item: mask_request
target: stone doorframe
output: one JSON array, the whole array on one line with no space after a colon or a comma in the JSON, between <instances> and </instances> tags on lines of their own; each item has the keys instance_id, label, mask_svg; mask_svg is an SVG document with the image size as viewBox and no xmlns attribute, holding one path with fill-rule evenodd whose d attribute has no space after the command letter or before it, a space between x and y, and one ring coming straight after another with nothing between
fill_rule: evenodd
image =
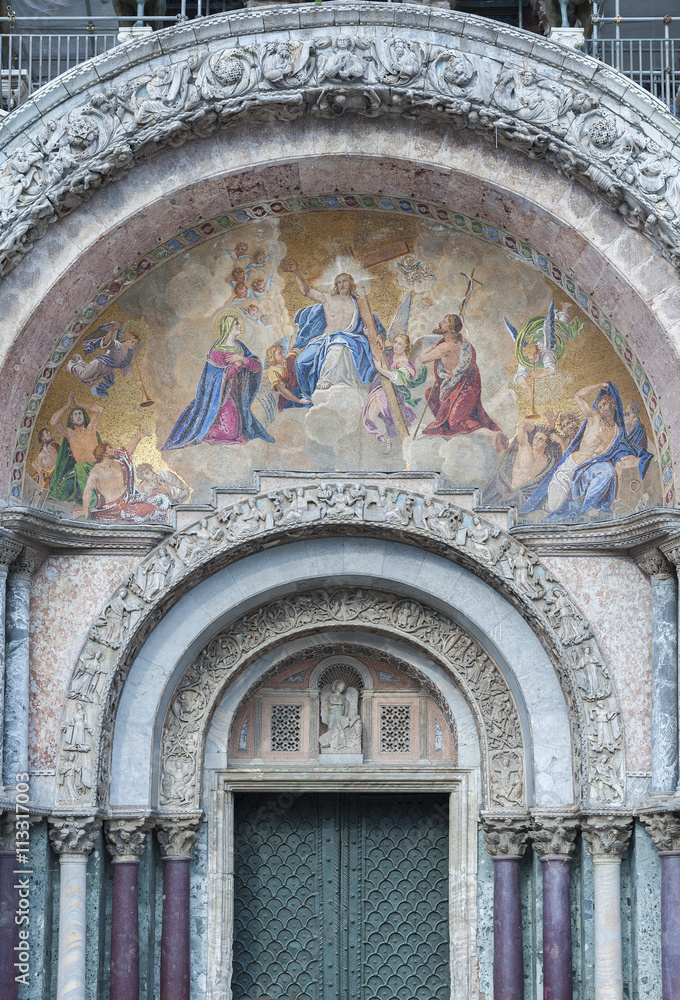
<instances>
[{"instance_id":1,"label":"stone doorframe","mask_svg":"<svg viewBox=\"0 0 680 1000\"><path fill-rule=\"evenodd\" d=\"M398 792L404 790L404 779L392 771L366 767L358 774L339 781L326 779L311 771L294 774L259 769L256 785L249 769L211 772L207 797L208 853L207 883L210 888L207 923L207 946L208 958L206 1000L232 1000L230 985L233 961L234 891L234 791L276 792L286 795L308 792ZM449 793L449 939L451 1000L477 997L477 814L476 775L471 771L455 769L439 769L430 779L420 775L416 783L408 782L408 792Z\"/></svg>"},{"instance_id":2,"label":"stone doorframe","mask_svg":"<svg viewBox=\"0 0 680 1000\"><path fill-rule=\"evenodd\" d=\"M113 735L119 702L129 670L162 619L208 577L231 566L234 575L240 562L257 552L272 552L301 540L341 539L388 540L426 559L428 552L474 573L520 612L532 636L541 641L563 691L571 733L575 794L581 805L619 807L625 800L624 740L617 694L589 624L561 584L528 548L484 519L456 505L450 495L420 494L398 486L384 500L375 483L352 483L338 476L329 477L333 502L327 502L328 482L298 480L297 490L276 489L233 502L174 534L142 560L122 587L118 587L92 625L71 679L61 721L57 761L58 785L55 813L67 814L108 807ZM591 705L600 700L610 720L617 720L615 741L603 748ZM69 741L78 714L78 731L88 734L76 747ZM180 674L175 676L164 702L167 706ZM193 648L197 654L215 627ZM237 604L242 599L236 591L232 600ZM202 617L200 628L205 629L209 623Z\"/></svg>"}]
</instances>

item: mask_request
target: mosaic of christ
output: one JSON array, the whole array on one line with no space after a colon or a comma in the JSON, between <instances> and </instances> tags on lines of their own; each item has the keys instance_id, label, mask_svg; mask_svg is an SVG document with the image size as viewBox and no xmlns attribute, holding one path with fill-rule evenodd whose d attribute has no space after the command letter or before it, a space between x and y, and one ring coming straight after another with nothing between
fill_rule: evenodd
<instances>
[{"instance_id":1,"label":"mosaic of christ","mask_svg":"<svg viewBox=\"0 0 680 1000\"><path fill-rule=\"evenodd\" d=\"M208 502L212 487L251 486L255 471L439 472L446 487L480 487L483 506L517 508L522 519L564 521L616 517L660 502L660 479L647 416L633 379L604 336L555 283L505 249L433 223L361 212L319 212L252 222L171 259L126 290L75 345L50 390L32 438L25 500L57 514L103 523L166 521L173 504Z\"/></svg>"}]
</instances>

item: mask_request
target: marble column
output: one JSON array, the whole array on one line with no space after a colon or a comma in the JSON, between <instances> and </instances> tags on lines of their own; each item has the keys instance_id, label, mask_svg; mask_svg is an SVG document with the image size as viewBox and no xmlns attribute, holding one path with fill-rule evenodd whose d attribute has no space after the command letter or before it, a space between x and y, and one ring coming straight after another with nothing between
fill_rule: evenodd
<instances>
[{"instance_id":1,"label":"marble column","mask_svg":"<svg viewBox=\"0 0 680 1000\"><path fill-rule=\"evenodd\" d=\"M543 884L543 1000L573 1000L572 946L570 894L571 856L575 839L580 829L580 821L575 817L562 817L545 814L535 814L531 836L534 851L541 857Z\"/></svg>"},{"instance_id":2,"label":"marble column","mask_svg":"<svg viewBox=\"0 0 680 1000\"><path fill-rule=\"evenodd\" d=\"M157 836L163 860L163 892L160 981L160 1000L190 1000L190 881L191 853L200 830L201 818L195 816L160 820L157 827Z\"/></svg>"},{"instance_id":3,"label":"marble column","mask_svg":"<svg viewBox=\"0 0 680 1000\"><path fill-rule=\"evenodd\" d=\"M485 814L482 820L486 845L494 863L494 943L493 966L494 1000L523 1000L524 992L522 921L520 886L520 861L526 847L529 827L529 817L521 814Z\"/></svg>"},{"instance_id":4,"label":"marble column","mask_svg":"<svg viewBox=\"0 0 680 1000\"><path fill-rule=\"evenodd\" d=\"M662 1000L680 1000L680 813L666 812L641 816L659 853L661 864L661 942L662 964Z\"/></svg>"},{"instance_id":5,"label":"marble column","mask_svg":"<svg viewBox=\"0 0 680 1000\"><path fill-rule=\"evenodd\" d=\"M633 826L632 818L618 814L585 817L582 827L582 835L593 858L594 872L594 962L595 1000L623 1000L623 971L620 870L621 858L628 846Z\"/></svg>"},{"instance_id":6,"label":"marble column","mask_svg":"<svg viewBox=\"0 0 680 1000\"><path fill-rule=\"evenodd\" d=\"M60 899L58 941L57 988L56 1000L86 1000L86 882L87 860L99 830L100 822L94 816L82 817L50 817L49 824L49 833L51 844L60 861Z\"/></svg>"},{"instance_id":7,"label":"marble column","mask_svg":"<svg viewBox=\"0 0 680 1000\"><path fill-rule=\"evenodd\" d=\"M13 965L17 960L17 949L19 945L19 926L14 922L19 902L18 891L15 887L18 879L14 872L17 867L16 851L14 846L16 817L14 813L3 813L0 819L0 981L3 985L3 1000L18 1000L18 982L14 981L17 973Z\"/></svg>"},{"instance_id":8,"label":"marble column","mask_svg":"<svg viewBox=\"0 0 680 1000\"><path fill-rule=\"evenodd\" d=\"M108 850L112 858L113 872L110 973L110 1000L139 1000L139 919L138 876L140 860L145 845L148 822L145 818L137 819L119 819L107 821L105 830Z\"/></svg>"},{"instance_id":9,"label":"marble column","mask_svg":"<svg viewBox=\"0 0 680 1000\"><path fill-rule=\"evenodd\" d=\"M5 645L6 623L6 586L9 567L19 554L21 550L21 544L0 535L0 729L4 729L5 681ZM3 782L3 740L0 735L0 786Z\"/></svg>"},{"instance_id":10,"label":"marble column","mask_svg":"<svg viewBox=\"0 0 680 1000\"><path fill-rule=\"evenodd\" d=\"M7 580L5 634L6 638L3 773L4 786L9 789L14 786L17 774L28 772L29 634L31 581L32 575L44 559L44 553L24 548L11 566Z\"/></svg>"},{"instance_id":11,"label":"marble column","mask_svg":"<svg viewBox=\"0 0 680 1000\"><path fill-rule=\"evenodd\" d=\"M678 780L678 629L677 584L673 565L656 547L637 556L636 560L641 569L650 577L652 594L652 772L651 795L668 795L675 791ZM680 548L674 552L680 560Z\"/></svg>"}]
</instances>

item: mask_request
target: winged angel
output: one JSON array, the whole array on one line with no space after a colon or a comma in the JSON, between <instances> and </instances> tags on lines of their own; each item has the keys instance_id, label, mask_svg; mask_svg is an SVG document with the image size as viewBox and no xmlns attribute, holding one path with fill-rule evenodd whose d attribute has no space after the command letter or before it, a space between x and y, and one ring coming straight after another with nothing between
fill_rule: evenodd
<instances>
[{"instance_id":1,"label":"winged angel","mask_svg":"<svg viewBox=\"0 0 680 1000\"><path fill-rule=\"evenodd\" d=\"M353 686L348 687L343 680L337 679L330 685L325 685L322 689L320 697L321 720L327 727L327 731L318 738L322 753L361 753L361 741L362 725L358 710L359 692Z\"/></svg>"}]
</instances>

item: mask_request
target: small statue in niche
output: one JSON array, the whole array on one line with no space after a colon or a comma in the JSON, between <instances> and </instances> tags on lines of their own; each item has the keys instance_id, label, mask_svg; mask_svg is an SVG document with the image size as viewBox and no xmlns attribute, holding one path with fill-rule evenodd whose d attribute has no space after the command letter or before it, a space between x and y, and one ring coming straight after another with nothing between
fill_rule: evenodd
<instances>
[{"instance_id":1,"label":"small statue in niche","mask_svg":"<svg viewBox=\"0 0 680 1000\"><path fill-rule=\"evenodd\" d=\"M320 697L321 720L327 727L327 731L318 738L322 753L361 753L361 743L362 725L358 710L359 693L356 688L347 686L343 680L337 679L330 685L325 685L322 689Z\"/></svg>"}]
</instances>

